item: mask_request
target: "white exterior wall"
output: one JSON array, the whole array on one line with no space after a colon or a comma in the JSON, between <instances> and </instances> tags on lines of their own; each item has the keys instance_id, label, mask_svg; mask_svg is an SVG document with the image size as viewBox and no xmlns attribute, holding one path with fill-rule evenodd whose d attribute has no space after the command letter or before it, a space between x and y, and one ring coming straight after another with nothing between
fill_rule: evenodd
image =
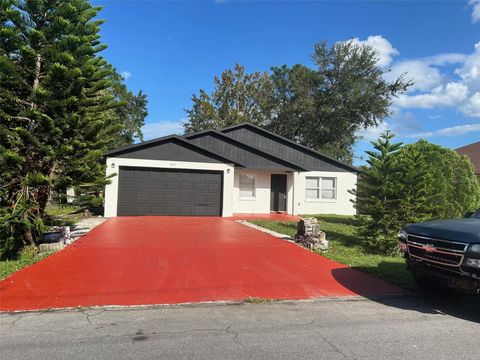
<instances>
[{"instance_id":1,"label":"white exterior wall","mask_svg":"<svg viewBox=\"0 0 480 360\"><path fill-rule=\"evenodd\" d=\"M233 196L233 212L242 214L266 214L270 213L271 181L271 174L287 174L287 212L291 213L293 206L293 173L261 171L242 169L235 169ZM241 173L255 176L255 198L251 199L240 198L239 193L239 179Z\"/></svg>"},{"instance_id":2,"label":"white exterior wall","mask_svg":"<svg viewBox=\"0 0 480 360\"><path fill-rule=\"evenodd\" d=\"M241 170L236 169L234 178L233 201L233 213L261 213L265 214L270 212L270 173L268 172ZM255 197L251 199L240 198L239 193L239 178L241 173L252 175L255 177Z\"/></svg>"},{"instance_id":3,"label":"white exterior wall","mask_svg":"<svg viewBox=\"0 0 480 360\"><path fill-rule=\"evenodd\" d=\"M293 172L287 173L287 213L295 215L302 214L329 214L354 215L356 211L351 200L355 197L347 191L357 188L356 187L357 179L357 174L349 172L337 172L314 171L310 172ZM240 169L235 169L233 199L233 213L258 214L266 214L270 213L270 196L271 174L285 174L285 172L277 172L259 171ZM306 199L305 192L305 178L309 176L320 177L332 177L336 178L337 189L335 200L316 200ZM239 198L239 175L242 173L255 176L255 198L251 199Z\"/></svg>"},{"instance_id":4,"label":"white exterior wall","mask_svg":"<svg viewBox=\"0 0 480 360\"><path fill-rule=\"evenodd\" d=\"M294 173L294 208L293 215L304 214L327 214L354 215L356 211L351 201L355 196L351 194L348 191L356 188L357 178L357 174L352 172L338 172L316 171L310 172ZM306 199L305 180L308 176L317 177L332 177L336 178L337 190L335 200L326 200L322 199L318 200Z\"/></svg>"},{"instance_id":5,"label":"white exterior wall","mask_svg":"<svg viewBox=\"0 0 480 360\"><path fill-rule=\"evenodd\" d=\"M107 177L113 174L117 174L109 180L112 182L105 187L105 217L113 217L117 216L118 191L118 174L120 166L128 166L154 168L185 169L223 171L223 197L222 216L227 217L233 215L233 196L232 192L234 179L234 168L233 164L212 163L190 162L155 160L149 160L109 157L106 161L106 173Z\"/></svg>"}]
</instances>

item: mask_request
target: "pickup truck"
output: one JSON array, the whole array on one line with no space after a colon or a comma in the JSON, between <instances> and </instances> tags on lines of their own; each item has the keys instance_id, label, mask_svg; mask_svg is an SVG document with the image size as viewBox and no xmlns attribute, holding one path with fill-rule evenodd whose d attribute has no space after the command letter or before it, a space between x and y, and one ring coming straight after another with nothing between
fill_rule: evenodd
<instances>
[{"instance_id":1,"label":"pickup truck","mask_svg":"<svg viewBox=\"0 0 480 360\"><path fill-rule=\"evenodd\" d=\"M428 221L426 222L406 225L399 233L399 245L405 256L408 268L411 272L418 286L427 291L451 289L466 293L480 294L480 209L460 219Z\"/></svg>"}]
</instances>

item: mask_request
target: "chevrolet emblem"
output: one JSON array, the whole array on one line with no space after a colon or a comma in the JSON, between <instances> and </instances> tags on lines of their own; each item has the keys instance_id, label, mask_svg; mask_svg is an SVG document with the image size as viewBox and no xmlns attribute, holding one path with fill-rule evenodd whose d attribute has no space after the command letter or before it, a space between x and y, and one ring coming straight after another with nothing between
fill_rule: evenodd
<instances>
[{"instance_id":1,"label":"chevrolet emblem","mask_svg":"<svg viewBox=\"0 0 480 360\"><path fill-rule=\"evenodd\" d=\"M424 246L424 250L429 253L432 252L436 251L436 247L432 244L425 244Z\"/></svg>"}]
</instances>

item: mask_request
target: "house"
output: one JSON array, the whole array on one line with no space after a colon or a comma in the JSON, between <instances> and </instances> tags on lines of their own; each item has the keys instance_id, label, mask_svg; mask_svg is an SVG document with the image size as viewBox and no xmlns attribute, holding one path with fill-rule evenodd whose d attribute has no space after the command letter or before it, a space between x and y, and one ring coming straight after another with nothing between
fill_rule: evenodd
<instances>
[{"instance_id":1,"label":"house","mask_svg":"<svg viewBox=\"0 0 480 360\"><path fill-rule=\"evenodd\" d=\"M228 216L241 213L258 214L267 214L271 212L283 212L294 215L328 213L351 215L356 212L351 201L355 197L349 191L356 187L358 169L259 127L246 123L218 130L210 130L182 137L174 135L154 139L111 151L105 154L106 175L111 176L111 183L105 188L105 216L163 215Z\"/></svg>"},{"instance_id":2,"label":"house","mask_svg":"<svg viewBox=\"0 0 480 360\"><path fill-rule=\"evenodd\" d=\"M474 166L475 170L477 176L480 177L480 142L476 142L469 145L464 146L457 149L456 150L459 154L468 156L469 157Z\"/></svg>"}]
</instances>

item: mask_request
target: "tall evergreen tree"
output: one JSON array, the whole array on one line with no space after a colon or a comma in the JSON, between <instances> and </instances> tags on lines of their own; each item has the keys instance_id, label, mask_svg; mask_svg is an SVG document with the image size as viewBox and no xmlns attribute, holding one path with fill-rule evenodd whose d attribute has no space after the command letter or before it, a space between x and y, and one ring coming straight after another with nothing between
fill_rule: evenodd
<instances>
[{"instance_id":1,"label":"tall evergreen tree","mask_svg":"<svg viewBox=\"0 0 480 360\"><path fill-rule=\"evenodd\" d=\"M435 196L435 180L421 152L417 150L413 150L408 152L404 152L405 147L402 147L396 155L401 171L397 195L401 201L396 211L398 217L401 225L418 222L430 219L437 210L436 205L433 200Z\"/></svg>"},{"instance_id":2,"label":"tall evergreen tree","mask_svg":"<svg viewBox=\"0 0 480 360\"><path fill-rule=\"evenodd\" d=\"M43 213L52 189L63 188L83 182L104 182L103 167L98 161L104 151L123 128L116 117L111 118L105 115L119 105L112 88L112 68L99 54L106 46L100 42L99 28L103 21L95 19L100 8L91 6L87 0L0 0L0 165L2 174L0 185L0 252L20 246L19 237L27 244L34 244L41 230Z\"/></svg>"},{"instance_id":3,"label":"tall evergreen tree","mask_svg":"<svg viewBox=\"0 0 480 360\"><path fill-rule=\"evenodd\" d=\"M397 240L396 236L402 224L401 217L398 211L401 205L401 185L402 168L397 159L396 153L401 149L402 143L392 143L394 135L389 132L384 132L376 142L372 142L375 151L367 151L369 158L366 165L361 168L361 178L354 193L356 197L355 205L361 215L358 217L360 225L358 233L366 246L372 251L387 254L395 250Z\"/></svg>"}]
</instances>

